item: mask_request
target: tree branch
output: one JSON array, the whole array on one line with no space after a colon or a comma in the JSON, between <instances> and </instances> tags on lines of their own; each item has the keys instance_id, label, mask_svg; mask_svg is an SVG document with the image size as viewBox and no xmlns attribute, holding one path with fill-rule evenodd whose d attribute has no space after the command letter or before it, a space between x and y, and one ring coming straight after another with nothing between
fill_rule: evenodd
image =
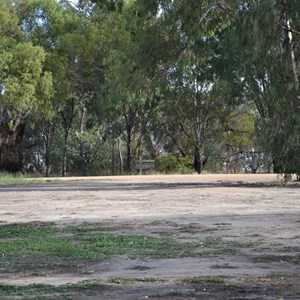
<instances>
[{"instance_id":1,"label":"tree branch","mask_svg":"<svg viewBox=\"0 0 300 300\"><path fill-rule=\"evenodd\" d=\"M282 29L295 34L300 35L300 32L294 29L290 28L289 28L282 26Z\"/></svg>"}]
</instances>

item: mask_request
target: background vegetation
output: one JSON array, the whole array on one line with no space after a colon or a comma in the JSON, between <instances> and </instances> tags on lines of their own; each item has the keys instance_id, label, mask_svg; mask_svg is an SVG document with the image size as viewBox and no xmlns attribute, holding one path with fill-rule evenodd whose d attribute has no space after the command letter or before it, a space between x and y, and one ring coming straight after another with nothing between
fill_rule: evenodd
<instances>
[{"instance_id":1,"label":"background vegetation","mask_svg":"<svg viewBox=\"0 0 300 300\"><path fill-rule=\"evenodd\" d=\"M204 169L214 172L253 172L300 173L300 147L299 132L300 122L299 69L300 3L296 0L217 0L194 1L182 0L83 0L79 1L55 0L2 0L0 7L0 170L9 172L32 171L48 176L120 174L136 172L135 161L141 159L156 160L159 172L200 172Z\"/></svg>"}]
</instances>

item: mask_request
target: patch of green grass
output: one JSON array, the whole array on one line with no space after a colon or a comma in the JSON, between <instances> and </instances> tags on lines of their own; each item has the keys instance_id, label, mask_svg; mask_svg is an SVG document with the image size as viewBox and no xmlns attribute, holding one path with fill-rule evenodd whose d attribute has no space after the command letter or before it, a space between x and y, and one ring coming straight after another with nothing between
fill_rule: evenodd
<instances>
[{"instance_id":1,"label":"patch of green grass","mask_svg":"<svg viewBox=\"0 0 300 300\"><path fill-rule=\"evenodd\" d=\"M89 250L103 253L108 256L120 254L126 254L132 257L145 256L155 258L162 258L175 257L181 255L188 252L193 248L193 244L182 244L169 238L164 237L160 238L143 236L123 235L101 234L97 234L92 237L85 240L84 247L88 247Z\"/></svg>"},{"instance_id":2,"label":"patch of green grass","mask_svg":"<svg viewBox=\"0 0 300 300\"><path fill-rule=\"evenodd\" d=\"M247 237L259 237L260 238L264 236L262 234L258 234L257 233L253 234L245 235Z\"/></svg>"},{"instance_id":3,"label":"patch of green grass","mask_svg":"<svg viewBox=\"0 0 300 300\"><path fill-rule=\"evenodd\" d=\"M0 264L6 258L10 261L22 256L57 257L61 257L73 260L80 260L84 259L101 260L107 258L113 255L117 255L126 254L133 257L144 256L159 258L173 257L183 253L189 246L184 245L170 239L164 238L156 238L140 236L110 235L100 234L81 242L77 242L69 238L52 237L7 241L0 242L0 255L1 253Z\"/></svg>"},{"instance_id":4,"label":"patch of green grass","mask_svg":"<svg viewBox=\"0 0 300 300\"><path fill-rule=\"evenodd\" d=\"M221 248L220 248L215 251L215 255L228 255L233 256L238 255L239 251L240 250L236 248L226 247L225 245Z\"/></svg>"},{"instance_id":5,"label":"patch of green grass","mask_svg":"<svg viewBox=\"0 0 300 300\"><path fill-rule=\"evenodd\" d=\"M200 250L202 248L210 249L210 252L204 252L198 253L198 256L205 257L220 255L237 255L242 248L253 248L255 244L251 242L244 243L237 240L227 240L227 238L217 237L208 237L204 239L199 243Z\"/></svg>"},{"instance_id":6,"label":"patch of green grass","mask_svg":"<svg viewBox=\"0 0 300 300\"><path fill-rule=\"evenodd\" d=\"M212 225L219 226L232 226L232 223L228 223L222 222L220 223L216 223Z\"/></svg>"},{"instance_id":7,"label":"patch of green grass","mask_svg":"<svg viewBox=\"0 0 300 300\"><path fill-rule=\"evenodd\" d=\"M91 251L85 244L81 244L77 245L70 240L65 238L48 238L19 240L9 241L0 242L0 252L3 257L9 257L37 255L54 256L63 257L73 259L96 259L101 257L101 253L96 253L95 251Z\"/></svg>"},{"instance_id":8,"label":"patch of green grass","mask_svg":"<svg viewBox=\"0 0 300 300\"><path fill-rule=\"evenodd\" d=\"M240 251L240 249L250 248L253 249L255 245L253 242L243 242L236 240L228 240L224 239L223 238L222 243L216 253L222 255L237 255Z\"/></svg>"},{"instance_id":9,"label":"patch of green grass","mask_svg":"<svg viewBox=\"0 0 300 300\"><path fill-rule=\"evenodd\" d=\"M266 276L252 276L248 277L243 280L243 284L253 287L253 286L266 288L266 285L274 287L278 287L281 290L289 291L290 287L294 287L298 285L299 281L299 276L295 275L289 275L285 273L272 273Z\"/></svg>"},{"instance_id":10,"label":"patch of green grass","mask_svg":"<svg viewBox=\"0 0 300 300\"><path fill-rule=\"evenodd\" d=\"M80 282L76 284L69 284L57 286L41 284L34 284L25 286L5 285L0 285L0 295L1 299L6 296L15 297L23 297L20 299L74 299L74 297L83 296L92 296L100 292L104 289L104 284L100 282L90 281L92 282L87 281L85 282Z\"/></svg>"},{"instance_id":11,"label":"patch of green grass","mask_svg":"<svg viewBox=\"0 0 300 300\"><path fill-rule=\"evenodd\" d=\"M229 277L223 276L196 276L194 277L187 278L183 281L187 284L199 285L201 289L204 287L211 290L218 290L221 294L222 290L226 299L226 291L229 291L231 296L233 296L232 292L236 293L236 297L229 299L240 299L241 294L245 294L250 295L250 293L255 293L255 299L258 299L258 293L261 289L253 283L249 284L242 282L230 282Z\"/></svg>"},{"instance_id":12,"label":"patch of green grass","mask_svg":"<svg viewBox=\"0 0 300 300\"><path fill-rule=\"evenodd\" d=\"M184 280L186 283L211 283L220 284L224 284L225 280L225 277L219 276L197 276L193 277L187 278Z\"/></svg>"},{"instance_id":13,"label":"patch of green grass","mask_svg":"<svg viewBox=\"0 0 300 300\"><path fill-rule=\"evenodd\" d=\"M161 281L159 278L154 278L150 277L152 278L112 278L111 281L113 283L123 285L130 285L135 284L141 282L146 282L151 283Z\"/></svg>"},{"instance_id":14,"label":"patch of green grass","mask_svg":"<svg viewBox=\"0 0 300 300\"><path fill-rule=\"evenodd\" d=\"M8 186L23 185L42 184L51 183L55 183L62 182L58 179L54 178L48 178L46 179L42 177L35 177L31 177L30 175L19 173L14 173L14 174L6 172L0 172L0 186Z\"/></svg>"},{"instance_id":15,"label":"patch of green grass","mask_svg":"<svg viewBox=\"0 0 300 300\"><path fill-rule=\"evenodd\" d=\"M48 270L59 272L63 270L75 270L78 263L87 260L100 261L109 258L114 255L126 255L133 258L138 257L164 258L188 256L197 248L197 244L193 243L181 243L168 237L153 237L134 235L108 234L97 231L102 228L95 225L85 224L78 227L78 231L75 227L67 228L59 228L49 223L28 223L26 224L20 224L0 225L0 268L5 272L14 272L18 271L35 273L44 272Z\"/></svg>"},{"instance_id":16,"label":"patch of green grass","mask_svg":"<svg viewBox=\"0 0 300 300\"><path fill-rule=\"evenodd\" d=\"M179 229L179 231L184 233L186 233L184 232L193 234L201 232L203 229L199 224L195 223L190 223L188 224L182 225Z\"/></svg>"},{"instance_id":17,"label":"patch of green grass","mask_svg":"<svg viewBox=\"0 0 300 300\"><path fill-rule=\"evenodd\" d=\"M31 223L21 223L5 224L0 226L0 239L4 239L13 238L13 239L20 238L27 238L42 237L46 235L53 234L58 230L54 227L54 223L49 223L33 222Z\"/></svg>"},{"instance_id":18,"label":"patch of green grass","mask_svg":"<svg viewBox=\"0 0 300 300\"><path fill-rule=\"evenodd\" d=\"M225 241L226 246L228 247L235 248L235 249L238 248L254 248L257 244L258 243L248 242L243 242L236 240L231 240L229 241Z\"/></svg>"},{"instance_id":19,"label":"patch of green grass","mask_svg":"<svg viewBox=\"0 0 300 300\"><path fill-rule=\"evenodd\" d=\"M258 242L248 241L246 242L242 241L240 237L232 236L215 236L211 235L199 241L198 244L197 257L214 257L220 255L227 255L234 256L238 254L242 249L248 249L246 248L252 249L260 243Z\"/></svg>"},{"instance_id":20,"label":"patch of green grass","mask_svg":"<svg viewBox=\"0 0 300 300\"><path fill-rule=\"evenodd\" d=\"M164 226L177 227L180 225L176 223L171 221L165 220L155 220L157 221L152 221L154 222L150 223L150 225L159 226Z\"/></svg>"},{"instance_id":21,"label":"patch of green grass","mask_svg":"<svg viewBox=\"0 0 300 300\"><path fill-rule=\"evenodd\" d=\"M63 231L67 233L71 233L75 235L89 235L96 232L110 231L113 230L113 227L106 226L96 223L90 223L84 222L83 224L76 226L71 226L64 229Z\"/></svg>"},{"instance_id":22,"label":"patch of green grass","mask_svg":"<svg viewBox=\"0 0 300 300\"><path fill-rule=\"evenodd\" d=\"M13 174L6 172L0 172L0 185L21 185L26 184L27 176L20 173L14 174Z\"/></svg>"},{"instance_id":23,"label":"patch of green grass","mask_svg":"<svg viewBox=\"0 0 300 300\"><path fill-rule=\"evenodd\" d=\"M273 279L279 279L284 280L287 275L288 274L276 272L273 272L267 276L268 278Z\"/></svg>"},{"instance_id":24,"label":"patch of green grass","mask_svg":"<svg viewBox=\"0 0 300 300\"><path fill-rule=\"evenodd\" d=\"M300 264L300 254L296 255L263 255L255 257L253 259L254 262L264 263L265 262L269 263L276 262L287 262L291 263Z\"/></svg>"},{"instance_id":25,"label":"patch of green grass","mask_svg":"<svg viewBox=\"0 0 300 300\"><path fill-rule=\"evenodd\" d=\"M200 246L203 247L207 248L207 247L211 248L215 248L223 244L222 238L218 237L208 237L206 238L200 242Z\"/></svg>"},{"instance_id":26,"label":"patch of green grass","mask_svg":"<svg viewBox=\"0 0 300 300\"><path fill-rule=\"evenodd\" d=\"M159 235L161 237L170 237L174 236L174 232L172 231L167 232L165 231L153 231L150 233L157 235Z\"/></svg>"}]
</instances>

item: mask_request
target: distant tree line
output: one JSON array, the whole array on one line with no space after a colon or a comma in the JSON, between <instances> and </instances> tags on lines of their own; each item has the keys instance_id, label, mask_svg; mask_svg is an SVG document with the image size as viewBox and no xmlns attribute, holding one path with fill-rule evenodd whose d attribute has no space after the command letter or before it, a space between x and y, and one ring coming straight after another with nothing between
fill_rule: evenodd
<instances>
[{"instance_id":1,"label":"distant tree line","mask_svg":"<svg viewBox=\"0 0 300 300\"><path fill-rule=\"evenodd\" d=\"M300 33L300 1L296 0L208 0L198 1L176 0L94 0L68 1L64 0L2 0L0 4L0 171L16 172L23 171L36 171L46 176L129 174L135 172L135 160L155 160L158 172L251 172L300 173L300 104L299 83Z\"/></svg>"}]
</instances>

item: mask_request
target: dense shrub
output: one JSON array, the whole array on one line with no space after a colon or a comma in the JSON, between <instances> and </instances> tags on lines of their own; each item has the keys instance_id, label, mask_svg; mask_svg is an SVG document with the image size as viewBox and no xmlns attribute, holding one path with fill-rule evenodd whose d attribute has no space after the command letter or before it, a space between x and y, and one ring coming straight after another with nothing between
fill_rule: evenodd
<instances>
[{"instance_id":1,"label":"dense shrub","mask_svg":"<svg viewBox=\"0 0 300 300\"><path fill-rule=\"evenodd\" d=\"M155 170L160 173L164 173L168 174L173 173L187 174L193 172L193 159L189 157L182 157L171 154L170 154L156 158L155 163Z\"/></svg>"}]
</instances>

